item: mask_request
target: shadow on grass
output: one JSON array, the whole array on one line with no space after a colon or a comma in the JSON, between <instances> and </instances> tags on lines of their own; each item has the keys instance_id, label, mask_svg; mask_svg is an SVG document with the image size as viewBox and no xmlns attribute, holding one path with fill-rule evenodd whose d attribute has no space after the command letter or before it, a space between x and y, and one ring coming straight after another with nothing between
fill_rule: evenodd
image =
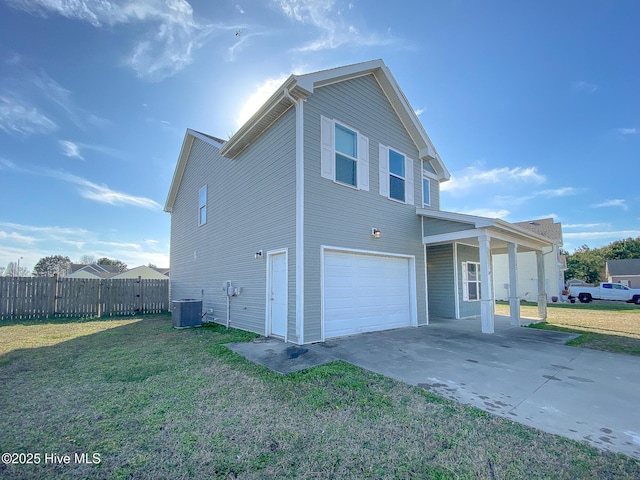
<instances>
[{"instance_id":1,"label":"shadow on grass","mask_svg":"<svg viewBox=\"0 0 640 480\"><path fill-rule=\"evenodd\" d=\"M565 345L580 347L609 352L640 356L640 339L627 336L615 335L611 334L588 331L578 326L575 328L570 328L558 326L544 322L532 324L527 327L531 328L549 330L579 334L578 338L569 341ZM595 329L597 327L589 327ZM605 330L601 328L598 330Z\"/></svg>"}]
</instances>

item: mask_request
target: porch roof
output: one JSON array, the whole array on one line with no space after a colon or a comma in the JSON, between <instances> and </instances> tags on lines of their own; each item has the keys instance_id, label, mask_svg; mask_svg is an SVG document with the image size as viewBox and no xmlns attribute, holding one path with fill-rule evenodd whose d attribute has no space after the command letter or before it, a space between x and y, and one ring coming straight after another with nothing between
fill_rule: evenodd
<instances>
[{"instance_id":1,"label":"porch roof","mask_svg":"<svg viewBox=\"0 0 640 480\"><path fill-rule=\"evenodd\" d=\"M459 242L478 246L478 237L486 235L491 239L491 250L492 254L507 253L509 243L517 244L519 252L530 251L541 251L547 247L553 247L553 242L547 238L523 227L498 219L423 208L417 208L416 212L422 219L423 244L428 245L446 244L453 242Z\"/></svg>"}]
</instances>

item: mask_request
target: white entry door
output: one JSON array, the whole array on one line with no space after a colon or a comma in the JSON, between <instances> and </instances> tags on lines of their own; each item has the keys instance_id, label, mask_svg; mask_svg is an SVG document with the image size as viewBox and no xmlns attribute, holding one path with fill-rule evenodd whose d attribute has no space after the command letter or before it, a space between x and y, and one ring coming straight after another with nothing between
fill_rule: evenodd
<instances>
[{"instance_id":1,"label":"white entry door","mask_svg":"<svg viewBox=\"0 0 640 480\"><path fill-rule=\"evenodd\" d=\"M285 337L286 333L288 295L287 288L287 263L286 254L285 252L269 255L269 287L268 291L270 328L270 334L273 335Z\"/></svg>"}]
</instances>

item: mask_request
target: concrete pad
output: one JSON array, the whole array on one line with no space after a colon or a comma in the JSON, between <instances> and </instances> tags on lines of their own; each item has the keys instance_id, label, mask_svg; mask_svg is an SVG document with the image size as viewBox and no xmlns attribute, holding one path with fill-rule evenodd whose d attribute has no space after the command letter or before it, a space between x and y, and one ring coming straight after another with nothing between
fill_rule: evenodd
<instances>
[{"instance_id":1,"label":"concrete pad","mask_svg":"<svg viewBox=\"0 0 640 480\"><path fill-rule=\"evenodd\" d=\"M320 348L316 345L306 345L300 346L292 344L286 344L282 341L275 339L262 337L250 342L231 343L226 345L233 351L243 356L254 363L265 366L278 373L282 374L286 374L306 369L334 361L336 358L328 352Z\"/></svg>"},{"instance_id":2,"label":"concrete pad","mask_svg":"<svg viewBox=\"0 0 640 480\"><path fill-rule=\"evenodd\" d=\"M622 453L640 459L640 357L589 350L564 345L574 334L509 326L508 319L497 317L495 334L481 334L479 320L439 321L427 326L361 334L312 345L297 346L270 339L254 342L229 345L233 350L280 373L288 373L340 359L374 372L423 388L460 403L467 404L544 431L587 442L599 448Z\"/></svg>"}]
</instances>

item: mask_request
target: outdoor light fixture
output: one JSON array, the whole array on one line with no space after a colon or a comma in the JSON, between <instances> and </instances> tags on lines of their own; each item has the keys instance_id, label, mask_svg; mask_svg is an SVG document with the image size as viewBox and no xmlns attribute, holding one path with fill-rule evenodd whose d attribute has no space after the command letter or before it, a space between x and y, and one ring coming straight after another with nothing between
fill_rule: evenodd
<instances>
[{"instance_id":1,"label":"outdoor light fixture","mask_svg":"<svg viewBox=\"0 0 640 480\"><path fill-rule=\"evenodd\" d=\"M258 259L262 258L263 252L264 251L260 250L259 251L254 254L256 255L254 255L256 259Z\"/></svg>"},{"instance_id":2,"label":"outdoor light fixture","mask_svg":"<svg viewBox=\"0 0 640 480\"><path fill-rule=\"evenodd\" d=\"M372 229L371 233L373 238L378 239L381 237L381 232L380 230L376 228L372 228Z\"/></svg>"}]
</instances>

